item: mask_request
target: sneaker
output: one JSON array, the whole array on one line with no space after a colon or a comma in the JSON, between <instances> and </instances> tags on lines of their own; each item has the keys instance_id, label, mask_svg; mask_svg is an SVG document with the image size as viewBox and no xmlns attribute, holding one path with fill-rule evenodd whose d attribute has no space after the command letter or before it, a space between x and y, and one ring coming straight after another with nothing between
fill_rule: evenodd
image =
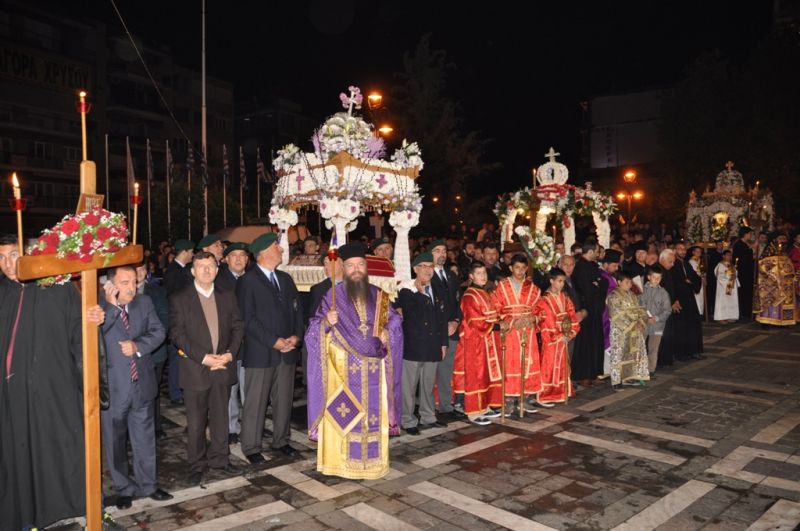
<instances>
[{"instance_id":1,"label":"sneaker","mask_svg":"<svg viewBox=\"0 0 800 531\"><path fill-rule=\"evenodd\" d=\"M485 416L479 416L473 419L470 419L470 422L474 424L483 426L488 425L492 423L491 419Z\"/></svg>"},{"instance_id":2,"label":"sneaker","mask_svg":"<svg viewBox=\"0 0 800 531\"><path fill-rule=\"evenodd\" d=\"M537 400L531 400L529 404L529 405L537 407L546 408L550 408L555 407L555 404L549 403L544 403L540 402Z\"/></svg>"},{"instance_id":3,"label":"sneaker","mask_svg":"<svg viewBox=\"0 0 800 531\"><path fill-rule=\"evenodd\" d=\"M464 413L464 409L462 404L458 403L455 403L453 407L454 411L463 415Z\"/></svg>"},{"instance_id":4,"label":"sneaker","mask_svg":"<svg viewBox=\"0 0 800 531\"><path fill-rule=\"evenodd\" d=\"M657 377L655 371L651 371L653 372L649 372L649 376L650 380L654 380L658 378Z\"/></svg>"},{"instance_id":5,"label":"sneaker","mask_svg":"<svg viewBox=\"0 0 800 531\"><path fill-rule=\"evenodd\" d=\"M528 413L532 414L534 413L538 413L538 409L534 408L531 404L526 404L524 409L525 413Z\"/></svg>"},{"instance_id":6,"label":"sneaker","mask_svg":"<svg viewBox=\"0 0 800 531\"><path fill-rule=\"evenodd\" d=\"M496 418L500 417L502 413L500 409L488 408L486 412L484 412L481 416L488 418Z\"/></svg>"}]
</instances>

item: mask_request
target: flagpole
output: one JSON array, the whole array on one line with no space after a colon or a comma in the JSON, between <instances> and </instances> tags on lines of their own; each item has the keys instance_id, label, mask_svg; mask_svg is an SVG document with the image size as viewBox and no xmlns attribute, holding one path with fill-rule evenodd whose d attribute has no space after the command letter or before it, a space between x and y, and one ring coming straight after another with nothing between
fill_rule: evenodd
<instances>
[{"instance_id":1,"label":"flagpole","mask_svg":"<svg viewBox=\"0 0 800 531\"><path fill-rule=\"evenodd\" d=\"M244 226L243 219L244 219L243 214L244 210L243 201L243 180L244 176L240 176L240 226Z\"/></svg>"},{"instance_id":2,"label":"flagpole","mask_svg":"<svg viewBox=\"0 0 800 531\"><path fill-rule=\"evenodd\" d=\"M188 234L187 238L191 240L191 178L193 169L188 167L187 176L187 214ZM188 149L194 150L193 143L189 142L188 145Z\"/></svg>"},{"instance_id":3,"label":"flagpole","mask_svg":"<svg viewBox=\"0 0 800 531\"><path fill-rule=\"evenodd\" d=\"M128 220L132 219L131 218L131 209L130 196L132 192L131 187L131 179L130 170L132 166L132 157L130 152L129 137L126 136L126 196L127 200Z\"/></svg>"},{"instance_id":4,"label":"flagpole","mask_svg":"<svg viewBox=\"0 0 800 531\"><path fill-rule=\"evenodd\" d=\"M166 187L167 209L168 238L171 245L172 241L171 222L171 212L170 191L171 169L172 171L171 165L172 159L169 147L169 141L166 139Z\"/></svg>"},{"instance_id":5,"label":"flagpole","mask_svg":"<svg viewBox=\"0 0 800 531\"><path fill-rule=\"evenodd\" d=\"M260 175L257 175L257 214L256 219L260 219L261 200L260 187Z\"/></svg>"},{"instance_id":6,"label":"flagpole","mask_svg":"<svg viewBox=\"0 0 800 531\"><path fill-rule=\"evenodd\" d=\"M148 234L148 245L151 250L153 249L152 242L151 208L151 195L152 161L152 157L149 137L147 140L147 212Z\"/></svg>"},{"instance_id":7,"label":"flagpole","mask_svg":"<svg viewBox=\"0 0 800 531\"><path fill-rule=\"evenodd\" d=\"M108 134L105 134L105 148L104 146L105 154L105 170L106 190L106 194L107 210L111 211L110 198L109 171L109 153L108 138Z\"/></svg>"},{"instance_id":8,"label":"flagpole","mask_svg":"<svg viewBox=\"0 0 800 531\"><path fill-rule=\"evenodd\" d=\"M227 228L227 187L229 179L229 170L228 157L227 152L226 145L223 145L223 213L223 226Z\"/></svg>"},{"instance_id":9,"label":"flagpole","mask_svg":"<svg viewBox=\"0 0 800 531\"><path fill-rule=\"evenodd\" d=\"M206 173L204 177L204 235L208 235L208 178L207 171L208 167L207 148L207 118L206 95L206 17L205 0L201 0L202 16L202 38L201 67L202 76L201 85L202 105L201 114L202 144L203 160Z\"/></svg>"}]
</instances>

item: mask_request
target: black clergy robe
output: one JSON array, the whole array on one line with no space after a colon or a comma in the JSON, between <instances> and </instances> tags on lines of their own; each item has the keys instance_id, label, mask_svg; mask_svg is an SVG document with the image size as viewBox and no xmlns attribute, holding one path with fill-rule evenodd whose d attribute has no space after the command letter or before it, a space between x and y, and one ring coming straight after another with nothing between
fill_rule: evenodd
<instances>
[{"instance_id":1,"label":"black clergy robe","mask_svg":"<svg viewBox=\"0 0 800 531\"><path fill-rule=\"evenodd\" d=\"M597 263L580 258L577 262L571 278L578 300L575 305L589 313L581 323L581 329L575 339L575 345L571 361L571 378L575 380L594 379L603 372L604 339L602 317L605 307L605 303L608 287L608 282L600 273L600 269Z\"/></svg>"},{"instance_id":2,"label":"black clergy robe","mask_svg":"<svg viewBox=\"0 0 800 531\"><path fill-rule=\"evenodd\" d=\"M694 294L700 291L701 283L700 278L688 262L676 259L674 266L665 272L662 279L662 285L669 294L671 304L678 300L682 308L679 313L672 313L667 320L659 349L658 360L659 366L672 365L675 359L685 361L703 352L702 323Z\"/></svg>"},{"instance_id":3,"label":"black clergy robe","mask_svg":"<svg viewBox=\"0 0 800 531\"><path fill-rule=\"evenodd\" d=\"M752 320L753 316L753 298L756 262L752 250L745 242L740 239L734 245L732 249L733 259L737 272L737 276L739 283L737 290L740 321L748 322Z\"/></svg>"},{"instance_id":4,"label":"black clergy robe","mask_svg":"<svg viewBox=\"0 0 800 531\"><path fill-rule=\"evenodd\" d=\"M43 527L61 519L85 515L85 485L81 365L82 359L80 295L71 284L41 289L33 283L26 283L21 308L19 304L23 286L4 277L0 282L0 373L2 377L0 393L0 530L18 530L27 525ZM19 318L9 372L7 368L9 347L19 309Z\"/></svg>"}]
</instances>

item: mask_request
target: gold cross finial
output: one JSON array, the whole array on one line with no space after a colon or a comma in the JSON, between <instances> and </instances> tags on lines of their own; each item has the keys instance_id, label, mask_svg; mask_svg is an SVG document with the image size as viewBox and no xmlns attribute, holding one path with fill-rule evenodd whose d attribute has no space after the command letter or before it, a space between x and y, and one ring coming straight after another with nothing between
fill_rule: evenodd
<instances>
[{"instance_id":1,"label":"gold cross finial","mask_svg":"<svg viewBox=\"0 0 800 531\"><path fill-rule=\"evenodd\" d=\"M342 418L346 417L351 411L349 407L344 403L342 403L337 407L336 411L340 414Z\"/></svg>"},{"instance_id":2,"label":"gold cross finial","mask_svg":"<svg viewBox=\"0 0 800 531\"><path fill-rule=\"evenodd\" d=\"M725 166L728 171L730 171L733 169L734 165L733 161L728 160Z\"/></svg>"}]
</instances>

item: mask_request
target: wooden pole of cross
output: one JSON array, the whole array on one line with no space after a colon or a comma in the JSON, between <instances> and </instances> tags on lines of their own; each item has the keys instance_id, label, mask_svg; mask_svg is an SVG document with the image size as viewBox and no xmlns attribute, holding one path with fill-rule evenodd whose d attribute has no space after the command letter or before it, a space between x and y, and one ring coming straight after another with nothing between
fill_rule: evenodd
<instances>
[{"instance_id":1,"label":"wooden pole of cross","mask_svg":"<svg viewBox=\"0 0 800 531\"><path fill-rule=\"evenodd\" d=\"M22 281L71 273L81 273L81 298L83 365L83 389L86 507L87 531L98 531L102 530L102 501L99 384L99 360L97 327L86 319L87 310L97 304L98 291L97 270L141 262L143 254L142 245L129 245L117 252L110 261L98 254L89 262L71 261L51 255L21 257L18 262L18 278ZM81 92L79 110L81 114L83 157L80 167L81 198L78 208L79 212L94 206L103 206L103 197L96 195L96 166L94 162L87 160L86 116L89 109L85 92Z\"/></svg>"}]
</instances>

